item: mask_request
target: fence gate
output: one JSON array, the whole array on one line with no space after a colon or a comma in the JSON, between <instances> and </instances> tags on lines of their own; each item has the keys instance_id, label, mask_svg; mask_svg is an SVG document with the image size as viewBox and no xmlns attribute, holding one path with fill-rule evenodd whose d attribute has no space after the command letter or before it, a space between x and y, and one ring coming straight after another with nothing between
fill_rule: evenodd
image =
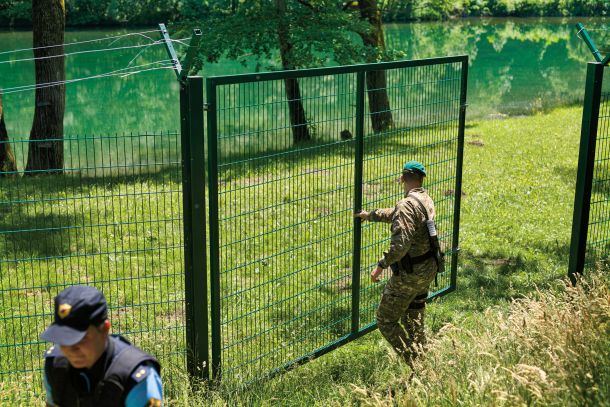
<instances>
[{"instance_id":1,"label":"fence gate","mask_svg":"<svg viewBox=\"0 0 610 407\"><path fill-rule=\"evenodd\" d=\"M569 268L569 276L575 283L575 274L583 272L585 268L608 261L610 252L610 87L609 69L604 63L594 62L588 64L579 156Z\"/></svg>"},{"instance_id":2,"label":"fence gate","mask_svg":"<svg viewBox=\"0 0 610 407\"><path fill-rule=\"evenodd\" d=\"M430 169L426 184L437 205L439 231L449 259L448 271L440 276L431 298L455 290L468 58L460 56L444 58L318 69L216 77L206 79L208 133L209 221L211 284L212 370L215 378L241 381L271 374L327 352L375 328L374 313L383 284L371 284L369 274L389 241L388 225L362 224L352 216L353 210L393 206L403 195L397 180L403 162L418 158Z\"/></svg>"}]
</instances>

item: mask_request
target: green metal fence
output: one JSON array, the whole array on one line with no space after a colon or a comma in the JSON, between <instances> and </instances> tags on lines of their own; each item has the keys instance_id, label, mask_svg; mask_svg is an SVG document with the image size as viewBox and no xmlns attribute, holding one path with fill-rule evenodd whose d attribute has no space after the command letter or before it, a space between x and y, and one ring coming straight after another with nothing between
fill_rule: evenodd
<instances>
[{"instance_id":1,"label":"green metal fence","mask_svg":"<svg viewBox=\"0 0 610 407\"><path fill-rule=\"evenodd\" d=\"M96 286L104 292L109 304L113 332L124 334L137 345L158 356L163 365L184 368L186 355L182 199L181 139L177 131L118 135L74 136L55 141L62 144L65 160L63 171L24 171L30 144L26 137L12 137L10 143L21 171L0 173L0 382L35 383L34 388L41 389L41 376L36 372L41 369L43 352L48 345L40 341L39 335L53 319L53 297L67 285L84 284Z\"/></svg>"},{"instance_id":2,"label":"green metal fence","mask_svg":"<svg viewBox=\"0 0 610 407\"><path fill-rule=\"evenodd\" d=\"M331 350L375 328L374 311L379 300L382 284L372 284L368 276L389 241L388 225L362 225L352 217L353 210L393 206L403 195L397 181L403 161L418 158L430 168L426 185L438 208L438 226L448 258L448 272L440 276L431 298L455 289L468 58L462 56L416 61L409 61L331 68L207 78L210 270L211 278L212 364L213 376L240 382L285 369Z\"/></svg>"},{"instance_id":3,"label":"green metal fence","mask_svg":"<svg viewBox=\"0 0 610 407\"><path fill-rule=\"evenodd\" d=\"M425 161L430 173L426 184L437 205L439 228L450 266L440 278L431 298L455 289L463 143L468 60L466 56L310 70L209 78L207 84L209 222L206 218L203 78L181 77L181 132L75 136L36 143L61 142L65 158L64 168L43 173L24 171L30 144L26 137L12 137L10 141L20 171L0 173L0 384L30 382L40 392L41 357L46 346L38 336L52 319L52 299L65 286L83 283L101 288L108 300L114 332L124 334L139 346L159 357L164 367L186 368L191 375L208 378L208 295L211 300L211 343L213 375L241 381L272 374L327 352L375 328L374 313L382 285L370 283L368 275L388 241L387 226L362 224L351 215L355 209L393 206L402 194L396 179L401 165L407 158ZM207 225L209 224L210 257L206 258ZM209 261L211 290L207 290ZM171 375L163 381L173 388Z\"/></svg>"},{"instance_id":4,"label":"green metal fence","mask_svg":"<svg viewBox=\"0 0 610 407\"><path fill-rule=\"evenodd\" d=\"M610 94L610 68L605 66L607 62L593 62L588 64L580 146L572 235L569 269L569 275L574 283L576 274L580 274L588 268L595 267L605 263L607 267L610 259Z\"/></svg>"}]
</instances>

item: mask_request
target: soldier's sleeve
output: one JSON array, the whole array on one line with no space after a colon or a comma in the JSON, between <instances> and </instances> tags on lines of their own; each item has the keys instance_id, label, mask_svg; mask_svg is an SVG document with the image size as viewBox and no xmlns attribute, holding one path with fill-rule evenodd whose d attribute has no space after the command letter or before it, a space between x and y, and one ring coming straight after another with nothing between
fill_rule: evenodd
<instances>
[{"instance_id":1,"label":"soldier's sleeve","mask_svg":"<svg viewBox=\"0 0 610 407\"><path fill-rule=\"evenodd\" d=\"M416 231L417 217L415 209L412 203L408 199L398 203L394 211L392 218L392 234L389 248L384 253L378 264L381 268L387 268L392 264L398 262L408 251L411 245L411 241Z\"/></svg>"},{"instance_id":2,"label":"soldier's sleeve","mask_svg":"<svg viewBox=\"0 0 610 407\"><path fill-rule=\"evenodd\" d=\"M369 220L375 222L380 222L391 223L392 221L393 214L395 210L395 208L382 208L380 209L376 209L370 212Z\"/></svg>"},{"instance_id":3,"label":"soldier's sleeve","mask_svg":"<svg viewBox=\"0 0 610 407\"><path fill-rule=\"evenodd\" d=\"M127 395L125 402L125 407L161 407L163 398L162 385L160 376L154 367L147 365L142 365L135 369L131 377L136 383L136 384Z\"/></svg>"}]
</instances>

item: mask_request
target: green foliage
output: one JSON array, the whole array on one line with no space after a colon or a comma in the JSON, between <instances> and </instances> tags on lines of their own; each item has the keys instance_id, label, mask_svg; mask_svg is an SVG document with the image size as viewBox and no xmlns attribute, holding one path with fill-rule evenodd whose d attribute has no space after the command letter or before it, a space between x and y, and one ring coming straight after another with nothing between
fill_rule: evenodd
<instances>
[{"instance_id":1,"label":"green foliage","mask_svg":"<svg viewBox=\"0 0 610 407\"><path fill-rule=\"evenodd\" d=\"M205 22L197 21L196 25L202 27L203 33L200 52L203 59L209 62L216 62L222 57L245 62L244 57L253 55L260 60L270 59L275 55L279 46L279 25L288 26L288 42L292 46L286 56L292 68L300 68L324 66L331 55L338 64L346 64L362 60L372 51L364 48L356 35L356 32L370 30L369 24L361 21L351 13L342 12L340 8L341 2L336 0L319 0L310 2L308 7L296 1L286 1L286 13L281 16L274 2L256 0L241 3L233 13L228 9L218 13ZM271 65L264 68L273 70L276 66Z\"/></svg>"},{"instance_id":2,"label":"green foliage","mask_svg":"<svg viewBox=\"0 0 610 407\"><path fill-rule=\"evenodd\" d=\"M31 1L19 0L8 0L0 3L0 27L19 26L31 24L31 10L32 6Z\"/></svg>"},{"instance_id":3,"label":"green foliage","mask_svg":"<svg viewBox=\"0 0 610 407\"><path fill-rule=\"evenodd\" d=\"M201 16L207 12L207 1L192 0L65 0L67 26L120 25L138 26L143 25L156 25L157 23L177 20L189 17L195 14ZM0 6L0 26L26 26L31 24L31 0L10 0Z\"/></svg>"},{"instance_id":4,"label":"green foliage","mask_svg":"<svg viewBox=\"0 0 610 407\"><path fill-rule=\"evenodd\" d=\"M610 14L610 2L603 0L429 0L417 3L412 0L404 1L397 1L387 0L383 2L385 7L384 20L389 21L435 20L453 17L479 16L516 17L541 16L604 16Z\"/></svg>"},{"instance_id":5,"label":"green foliage","mask_svg":"<svg viewBox=\"0 0 610 407\"><path fill-rule=\"evenodd\" d=\"M210 23L215 23L227 16L237 16L233 12L234 6L238 14L245 8L255 13L256 8L273 6L274 2L267 2L256 0L240 1L234 0L66 0L67 26L116 25L136 26L141 25L155 25L161 22L180 22L217 16ZM520 17L533 16L610 16L610 3L606 0L426 0L422 1L410 0L377 0L382 11L384 21L391 22L422 20L436 20L454 17L479 16L516 16ZM0 27L18 26L27 26L31 24L31 0L6 0L0 3ZM319 8L329 7L339 14L343 1L313 0L307 3ZM295 0L287 0L287 4L294 9L307 7ZM256 21L256 24L265 25L267 21ZM338 22L337 28L341 29L342 25Z\"/></svg>"}]
</instances>

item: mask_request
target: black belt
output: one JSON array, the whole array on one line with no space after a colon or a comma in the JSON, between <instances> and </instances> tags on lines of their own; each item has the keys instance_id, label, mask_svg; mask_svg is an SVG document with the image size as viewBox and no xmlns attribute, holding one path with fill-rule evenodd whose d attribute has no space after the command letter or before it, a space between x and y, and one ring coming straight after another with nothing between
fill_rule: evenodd
<instances>
[{"instance_id":1,"label":"black belt","mask_svg":"<svg viewBox=\"0 0 610 407\"><path fill-rule=\"evenodd\" d=\"M412 265L418 264L423 262L428 259L434 257L434 253L431 249L429 251L420 256L410 257L408 254L404 257L408 257Z\"/></svg>"},{"instance_id":2,"label":"black belt","mask_svg":"<svg viewBox=\"0 0 610 407\"><path fill-rule=\"evenodd\" d=\"M411 257L408 253L399 261L405 271L412 274L414 265L422 263L428 259L434 257L434 253L431 249L429 251L419 256ZM398 262L391 265L392 270L395 275L399 274Z\"/></svg>"}]
</instances>

